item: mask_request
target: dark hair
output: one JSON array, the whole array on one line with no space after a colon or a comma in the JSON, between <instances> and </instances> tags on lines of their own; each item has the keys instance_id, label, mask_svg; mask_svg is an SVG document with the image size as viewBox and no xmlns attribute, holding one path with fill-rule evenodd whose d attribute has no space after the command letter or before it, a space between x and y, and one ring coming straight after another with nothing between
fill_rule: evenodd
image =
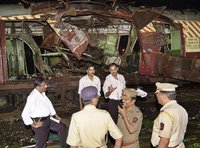
<instances>
[{"instance_id":1,"label":"dark hair","mask_svg":"<svg viewBox=\"0 0 200 148\"><path fill-rule=\"evenodd\" d=\"M118 66L116 63L111 63L110 65L109 63L109 68L113 66L119 67Z\"/></svg>"},{"instance_id":2,"label":"dark hair","mask_svg":"<svg viewBox=\"0 0 200 148\"><path fill-rule=\"evenodd\" d=\"M87 70L92 67L96 68L95 67L95 66L91 64L87 65Z\"/></svg>"},{"instance_id":3,"label":"dark hair","mask_svg":"<svg viewBox=\"0 0 200 148\"><path fill-rule=\"evenodd\" d=\"M38 86L43 82L46 80L42 77L37 77L35 78L34 87Z\"/></svg>"}]
</instances>

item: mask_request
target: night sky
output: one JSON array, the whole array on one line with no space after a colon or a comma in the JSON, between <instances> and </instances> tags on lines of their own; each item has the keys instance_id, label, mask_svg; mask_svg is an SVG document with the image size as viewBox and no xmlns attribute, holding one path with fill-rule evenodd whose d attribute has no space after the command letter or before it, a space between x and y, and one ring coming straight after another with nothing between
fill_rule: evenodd
<instances>
[{"instance_id":1,"label":"night sky","mask_svg":"<svg viewBox=\"0 0 200 148\"><path fill-rule=\"evenodd\" d=\"M118 3L125 5L129 5L137 7L140 6L154 7L159 6L167 6L168 9L196 9L200 10L200 0L117 0ZM19 0L0 0L0 4L6 4L17 3L21 1ZM29 2L32 1L32 2L34 1L39 2L44 1L48 1L46 0L22 0L25 1ZM114 0L90 0L93 1L100 1L98 2L108 1L112 2ZM52 1L54 0L50 0Z\"/></svg>"},{"instance_id":2,"label":"night sky","mask_svg":"<svg viewBox=\"0 0 200 148\"><path fill-rule=\"evenodd\" d=\"M142 6L140 5L149 6L167 6L167 8L172 9L196 9L200 10L200 0L135 0L135 4L133 5L138 6Z\"/></svg>"}]
</instances>

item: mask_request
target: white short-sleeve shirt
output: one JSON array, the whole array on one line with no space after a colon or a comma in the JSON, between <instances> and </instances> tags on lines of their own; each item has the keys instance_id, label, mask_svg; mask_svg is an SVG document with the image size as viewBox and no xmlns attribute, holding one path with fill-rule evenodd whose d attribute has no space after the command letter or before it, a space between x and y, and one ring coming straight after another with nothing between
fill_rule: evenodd
<instances>
[{"instance_id":1,"label":"white short-sleeve shirt","mask_svg":"<svg viewBox=\"0 0 200 148\"><path fill-rule=\"evenodd\" d=\"M119 74L117 76L118 79L114 78L110 73L106 78L106 79L103 85L103 89L104 95L108 92L108 87L112 86L114 89L116 86L116 89L110 94L109 99L120 100L121 100L122 90L127 86L125 85L126 83L123 75Z\"/></svg>"},{"instance_id":2,"label":"white short-sleeve shirt","mask_svg":"<svg viewBox=\"0 0 200 148\"><path fill-rule=\"evenodd\" d=\"M100 96L101 86L101 82L99 78L100 77L98 77L94 75L92 80L90 79L89 79L88 75L83 76L79 81L79 85L78 92L79 96L81 94L81 90L84 88L88 86L92 86L96 87L98 91L98 95Z\"/></svg>"}]
</instances>

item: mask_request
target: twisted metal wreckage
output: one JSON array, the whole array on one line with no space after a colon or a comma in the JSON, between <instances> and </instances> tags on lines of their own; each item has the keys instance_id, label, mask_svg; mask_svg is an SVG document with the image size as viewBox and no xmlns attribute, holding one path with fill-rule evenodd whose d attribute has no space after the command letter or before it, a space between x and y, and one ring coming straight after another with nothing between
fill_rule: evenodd
<instances>
[{"instance_id":1,"label":"twisted metal wreckage","mask_svg":"<svg viewBox=\"0 0 200 148\"><path fill-rule=\"evenodd\" d=\"M29 8L25 9L21 6L15 6L16 12L9 12L11 9L1 13L0 20L0 53L1 57L0 62L0 96L3 101L3 105L9 103L13 104L17 107L25 100L26 96L32 88L32 78L36 75L40 74L49 78L49 91L53 93L53 97L60 97L61 105L66 99L77 97L78 80L85 71L84 68L89 63L93 63L96 67L98 76L103 80L107 71L107 64L114 62L120 65L120 71L124 74L128 84L149 83L157 81L168 81L176 79L200 82L200 18L199 12L194 11L182 12L165 10L166 7L160 7L148 8L142 7L138 8L120 5L114 1L109 3L94 1L72 1L67 2L61 1L36 3Z\"/></svg>"}]
</instances>

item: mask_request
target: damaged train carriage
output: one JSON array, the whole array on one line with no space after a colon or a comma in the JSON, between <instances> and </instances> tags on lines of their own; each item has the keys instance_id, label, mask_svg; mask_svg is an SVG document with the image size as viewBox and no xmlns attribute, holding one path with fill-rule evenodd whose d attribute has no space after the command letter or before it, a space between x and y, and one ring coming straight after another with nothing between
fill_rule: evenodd
<instances>
[{"instance_id":1,"label":"damaged train carriage","mask_svg":"<svg viewBox=\"0 0 200 148\"><path fill-rule=\"evenodd\" d=\"M32 15L9 16L1 17L0 28L1 28L0 45L1 49L0 72L0 86L0 95L2 102L1 106L8 104L17 107L24 103L26 96L33 87L32 82L33 78L37 75L43 75L49 78L49 92L51 92L51 98L59 98L53 100L59 106L70 105L70 99L77 97L77 93L78 81L85 71L84 67L89 63L95 64L99 75L103 80L107 72L107 64L114 62L120 65L120 70L125 76L129 84L134 83L151 83L157 81L169 81L173 78L178 79L199 82L200 78L195 77L199 75L199 55L200 49L199 40L199 21L198 14L190 11L192 20L185 20L185 18L176 19L164 14L169 12L165 11L162 16L161 14L165 8L146 8L130 8L128 13L121 9L114 11L109 11L103 6L95 8L90 5L85 8L78 8L73 5L67 10L56 13L51 10L44 9L42 5L32 9ZM186 16L187 14L178 13L181 16ZM170 16L177 16L176 12ZM45 15L40 11L45 10ZM195 27L195 34L193 31Z\"/></svg>"},{"instance_id":2,"label":"damaged train carriage","mask_svg":"<svg viewBox=\"0 0 200 148\"><path fill-rule=\"evenodd\" d=\"M200 37L200 17L198 11L180 11L166 10L159 18L151 22L153 25L149 29L146 29L146 34L141 33L141 46L143 53L141 57L140 69L142 69L140 73L144 75L151 73L155 76L160 76L173 78L181 80L186 80L200 83L200 76L199 78L200 70Z\"/></svg>"}]
</instances>

